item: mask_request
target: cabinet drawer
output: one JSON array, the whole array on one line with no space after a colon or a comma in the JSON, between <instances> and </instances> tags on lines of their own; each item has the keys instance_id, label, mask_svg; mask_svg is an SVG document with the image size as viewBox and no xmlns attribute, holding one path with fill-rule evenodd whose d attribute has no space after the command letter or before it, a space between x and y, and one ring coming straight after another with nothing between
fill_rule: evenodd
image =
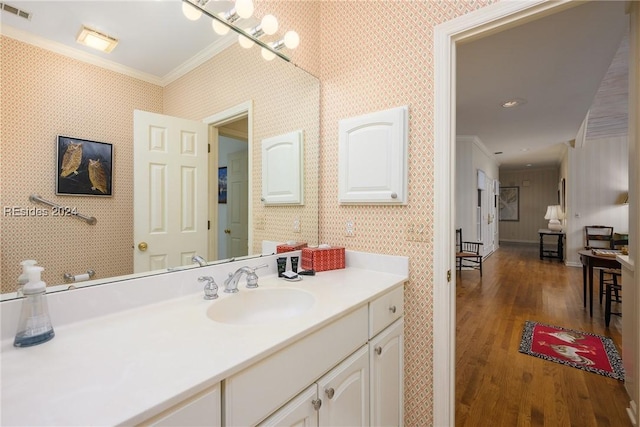
<instances>
[{"instance_id":1,"label":"cabinet drawer","mask_svg":"<svg viewBox=\"0 0 640 427\"><path fill-rule=\"evenodd\" d=\"M338 363L367 342L367 306L362 307L270 356L225 380L225 426L248 426L256 424L273 412Z\"/></svg>"},{"instance_id":2,"label":"cabinet drawer","mask_svg":"<svg viewBox=\"0 0 640 427\"><path fill-rule=\"evenodd\" d=\"M400 286L373 301L369 305L369 338L371 338L404 314L404 286Z\"/></svg>"},{"instance_id":3,"label":"cabinet drawer","mask_svg":"<svg viewBox=\"0 0 640 427\"><path fill-rule=\"evenodd\" d=\"M178 426L182 427L195 426L221 426L221 389L220 384L216 384L215 386L206 391L204 391L147 421L140 424L140 426L159 427L165 427Z\"/></svg>"}]
</instances>

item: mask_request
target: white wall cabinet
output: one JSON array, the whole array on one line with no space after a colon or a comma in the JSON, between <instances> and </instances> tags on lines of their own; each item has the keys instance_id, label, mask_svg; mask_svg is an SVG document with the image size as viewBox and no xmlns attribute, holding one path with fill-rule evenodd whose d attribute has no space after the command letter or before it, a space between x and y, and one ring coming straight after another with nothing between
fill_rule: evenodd
<instances>
[{"instance_id":1,"label":"white wall cabinet","mask_svg":"<svg viewBox=\"0 0 640 427\"><path fill-rule=\"evenodd\" d=\"M262 140L262 202L267 205L290 204L302 205L304 201L303 152L303 130L296 131Z\"/></svg>"},{"instance_id":2,"label":"white wall cabinet","mask_svg":"<svg viewBox=\"0 0 640 427\"><path fill-rule=\"evenodd\" d=\"M406 204L408 188L408 105L339 121L339 202L345 204Z\"/></svg>"}]
</instances>

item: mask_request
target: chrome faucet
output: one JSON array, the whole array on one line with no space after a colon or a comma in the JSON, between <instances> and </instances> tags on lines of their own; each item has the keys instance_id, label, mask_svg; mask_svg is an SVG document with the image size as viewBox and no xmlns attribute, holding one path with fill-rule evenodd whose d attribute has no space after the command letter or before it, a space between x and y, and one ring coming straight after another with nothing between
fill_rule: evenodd
<instances>
[{"instance_id":1,"label":"chrome faucet","mask_svg":"<svg viewBox=\"0 0 640 427\"><path fill-rule=\"evenodd\" d=\"M218 287L213 277L209 276L201 276L197 278L199 282L205 282L204 289L205 294L204 299L209 300L218 298L217 291L218 293Z\"/></svg>"},{"instance_id":2,"label":"chrome faucet","mask_svg":"<svg viewBox=\"0 0 640 427\"><path fill-rule=\"evenodd\" d=\"M197 254L192 256L192 262L198 263L200 267L202 267L207 266L207 262L204 258Z\"/></svg>"},{"instance_id":3,"label":"chrome faucet","mask_svg":"<svg viewBox=\"0 0 640 427\"><path fill-rule=\"evenodd\" d=\"M224 292L229 293L235 293L239 291L237 287L239 280L243 273L247 275L247 288L258 288L258 277L254 270L261 268L267 267L267 264L263 264L255 267L250 267L246 266L238 268L234 273L229 273L228 277L224 283L225 287Z\"/></svg>"}]
</instances>

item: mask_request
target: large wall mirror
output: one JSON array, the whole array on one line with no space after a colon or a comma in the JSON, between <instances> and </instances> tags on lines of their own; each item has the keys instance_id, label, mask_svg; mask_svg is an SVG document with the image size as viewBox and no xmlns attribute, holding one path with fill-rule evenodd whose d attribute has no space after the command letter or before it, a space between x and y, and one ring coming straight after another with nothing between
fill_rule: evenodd
<instances>
[{"instance_id":1,"label":"large wall mirror","mask_svg":"<svg viewBox=\"0 0 640 427\"><path fill-rule=\"evenodd\" d=\"M188 252L176 260L157 259L141 269L133 264L142 249L153 255L153 246L149 241L147 248L134 238L134 219L140 207L152 200L165 202L157 186L139 193L134 178L140 167L135 153L135 111L204 124L208 149L197 151L197 156L206 156L207 175L191 184L208 188L206 198L198 200L197 207L205 210L195 216L205 226L189 224L193 235L207 242L205 249L197 252L209 262L261 254L263 242L297 241L318 244L318 195L319 79L281 58L265 61L258 46L248 49L240 47L233 32L223 37L215 35L208 16L192 22L184 17L180 0L131 2L95 1L54 2L14 1L10 5L33 15L28 19L2 10L0 65L2 142L0 148L0 206L1 292L4 299L14 297L22 260L34 259L45 268L43 278L52 289L67 289L63 274L80 275L92 269L95 273L91 280L73 285L106 283L136 274L159 274L173 268L195 267ZM299 130L303 130L303 169L304 203L300 205L266 206L261 200L261 140ZM61 176L57 159L61 154L57 139L59 135L107 144L112 148L112 161L108 171L112 194L69 195L56 193L56 180ZM83 24L120 39L112 53L98 53L74 41ZM237 157L244 152L246 193L227 191ZM167 229L185 227L185 209L164 203L178 213L155 217ZM90 150L86 150L71 178L88 174ZM29 200L33 193L66 209L58 210ZM97 218L95 226L64 213L70 211ZM236 237L238 226L246 235L244 244L227 243ZM165 140L169 144L190 144L179 138ZM232 2L209 2L222 10ZM240 225L233 221L244 218Z\"/></svg>"}]
</instances>

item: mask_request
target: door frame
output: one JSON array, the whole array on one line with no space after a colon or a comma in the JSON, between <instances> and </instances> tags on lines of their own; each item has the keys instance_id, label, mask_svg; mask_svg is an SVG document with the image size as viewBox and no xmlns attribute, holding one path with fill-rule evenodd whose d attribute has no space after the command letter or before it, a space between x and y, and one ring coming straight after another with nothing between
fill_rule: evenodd
<instances>
[{"instance_id":1,"label":"door frame","mask_svg":"<svg viewBox=\"0 0 640 427\"><path fill-rule=\"evenodd\" d=\"M455 238L454 234L455 212L456 88L456 43L482 37L578 5L567 0L533 0L525 2L498 2L436 26L434 30L434 77L435 81L434 116L434 228L433 336L433 391L433 418L435 427L455 425L455 376L456 298L455 277L451 283L447 279L455 269Z\"/></svg>"},{"instance_id":2,"label":"door frame","mask_svg":"<svg viewBox=\"0 0 640 427\"><path fill-rule=\"evenodd\" d=\"M253 213L253 181L252 177L253 163L253 104L252 100L248 100L220 112L207 117L202 120L209 128L221 126L247 116L247 125L248 175L248 254L253 253L253 228L252 223ZM210 209L209 218L211 222L209 233L209 240L217 242L219 238L217 228L218 219L217 198L215 199L215 209ZM209 157L210 165L215 165L215 171L217 171L218 157L218 147L211 146Z\"/></svg>"}]
</instances>

